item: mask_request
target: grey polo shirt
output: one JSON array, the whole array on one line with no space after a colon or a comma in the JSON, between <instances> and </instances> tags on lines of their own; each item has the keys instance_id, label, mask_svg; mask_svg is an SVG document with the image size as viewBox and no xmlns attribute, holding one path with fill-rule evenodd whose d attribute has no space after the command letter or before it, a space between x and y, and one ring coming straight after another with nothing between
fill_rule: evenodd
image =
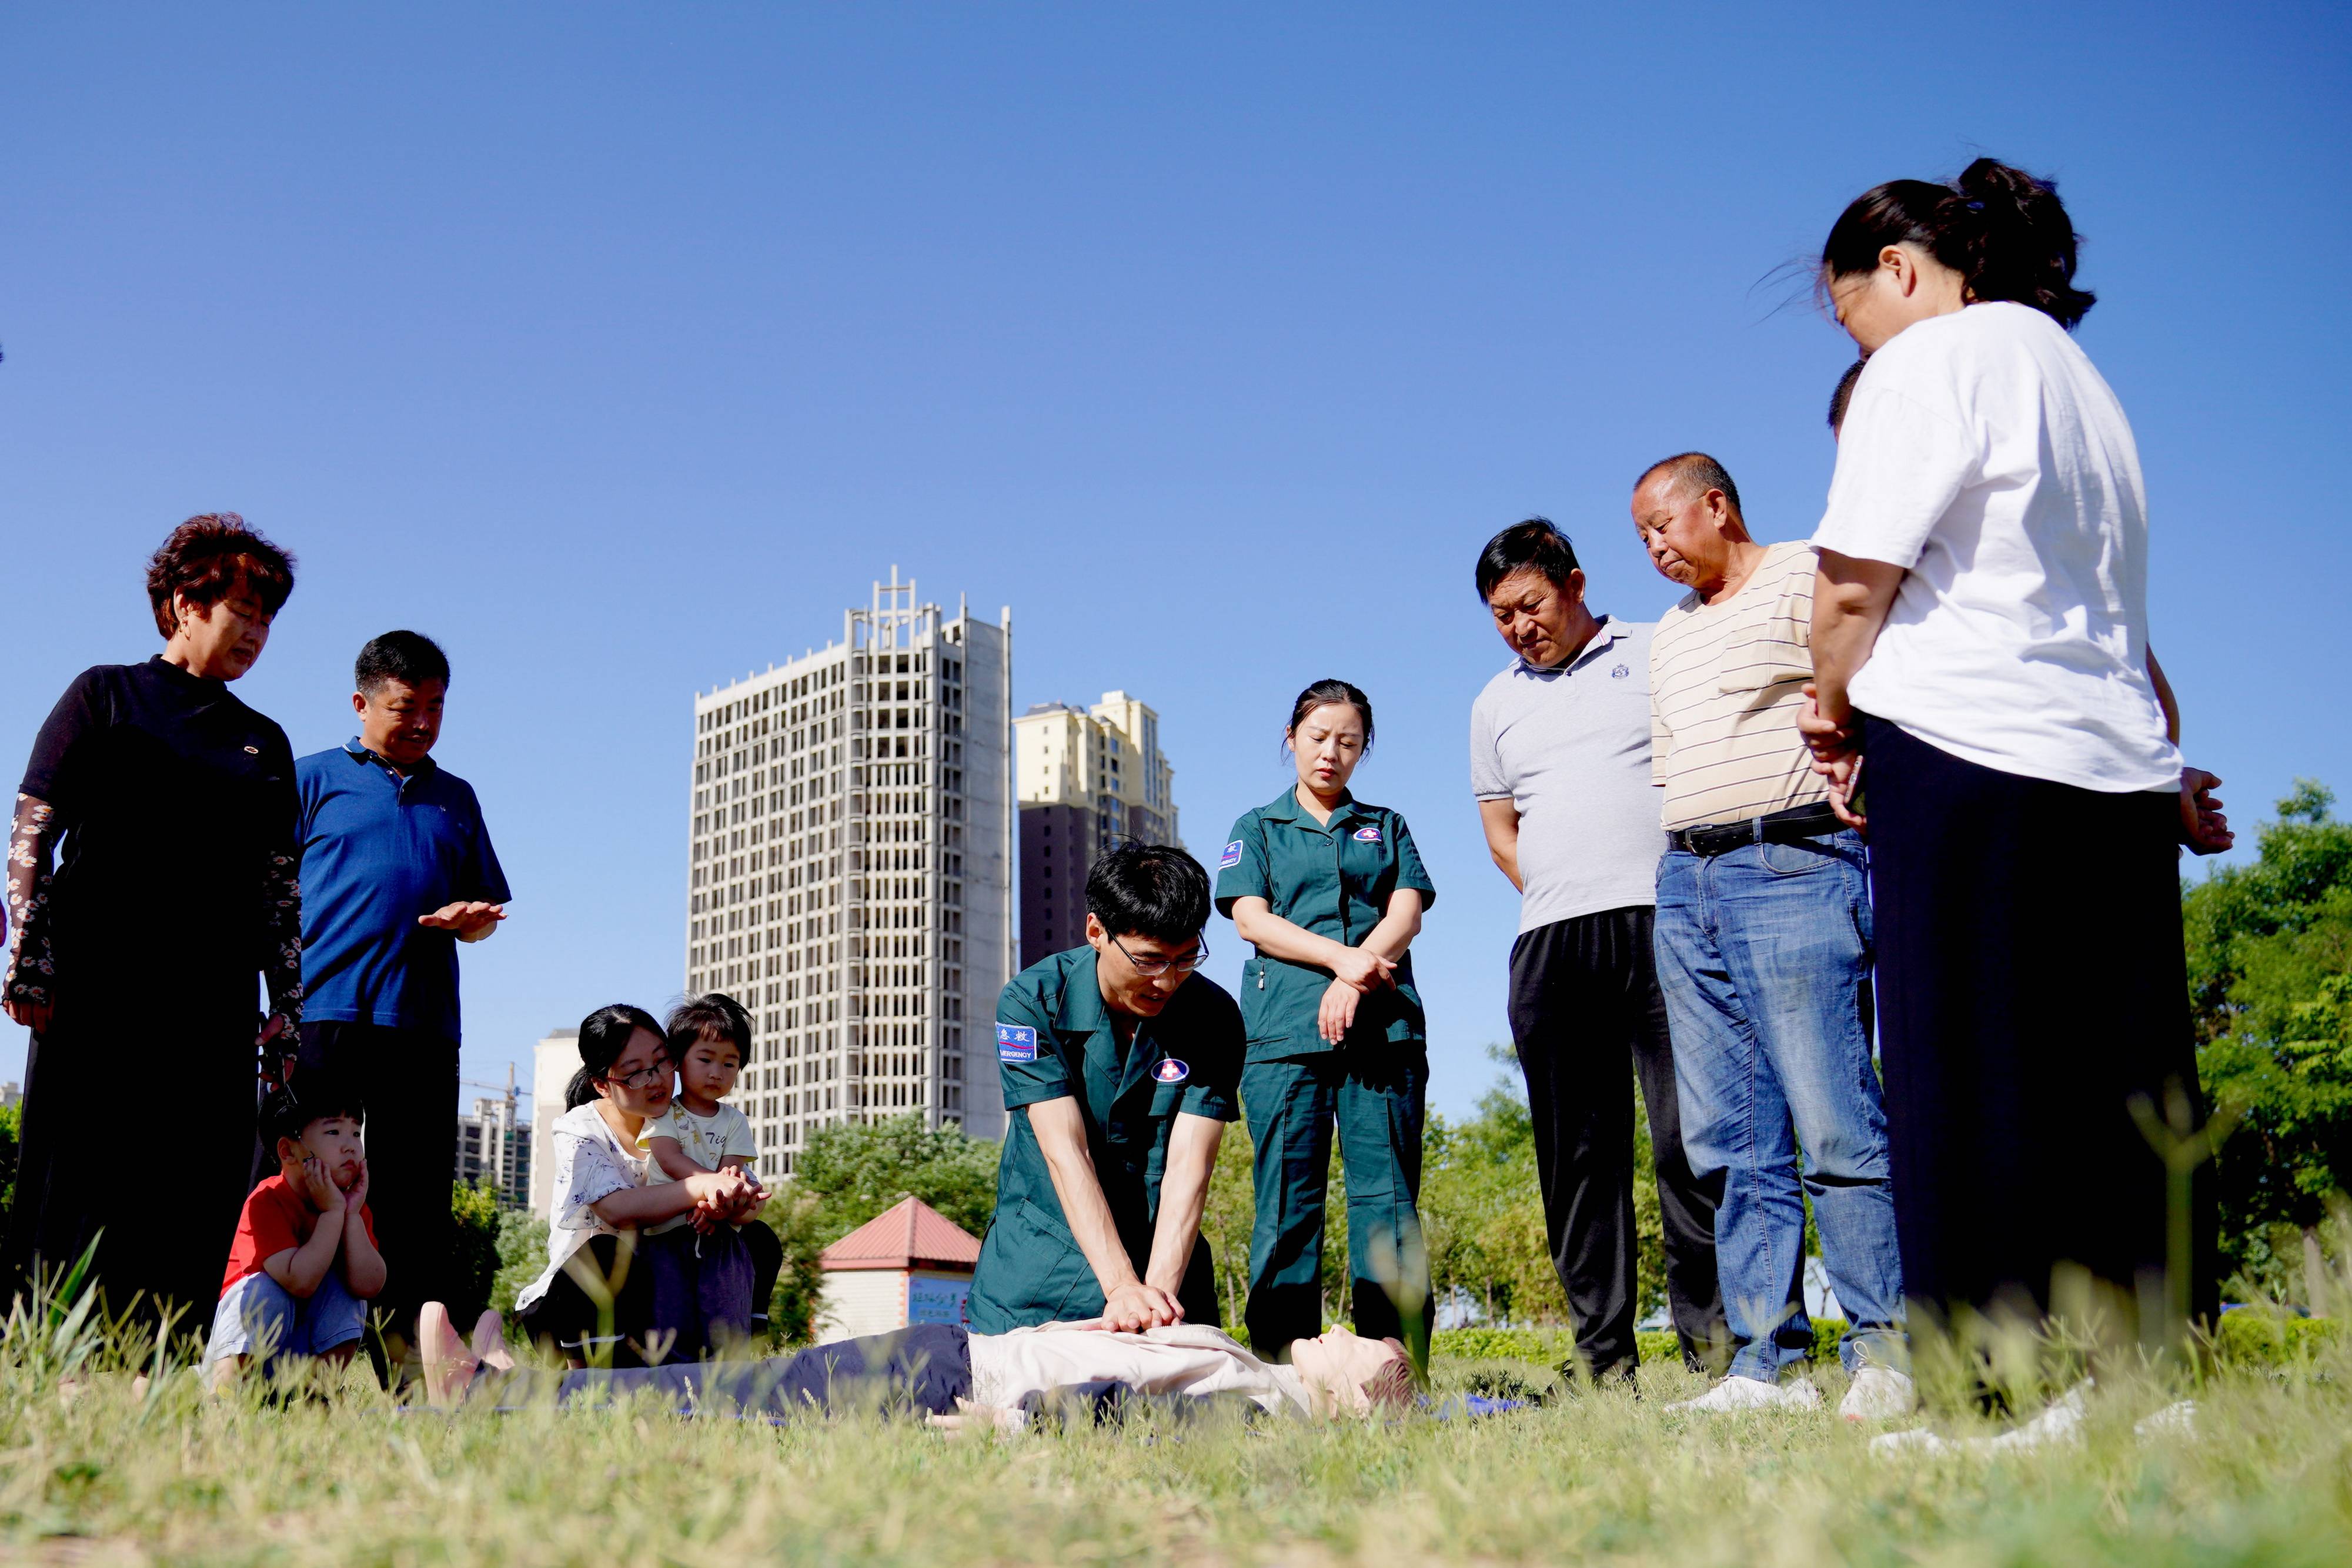
<instances>
[{"instance_id":1,"label":"grey polo shirt","mask_svg":"<svg viewBox=\"0 0 2352 1568\"><path fill-rule=\"evenodd\" d=\"M1607 619L1583 651L1562 666L1540 670L1519 660L1490 680L1473 706L1470 746L1472 789L1479 800L1509 799L1519 811L1518 865L1524 888L1520 931L1603 911L1654 904L1656 869L1666 846L1659 789L1652 783L1649 674L1652 625Z\"/></svg>"}]
</instances>

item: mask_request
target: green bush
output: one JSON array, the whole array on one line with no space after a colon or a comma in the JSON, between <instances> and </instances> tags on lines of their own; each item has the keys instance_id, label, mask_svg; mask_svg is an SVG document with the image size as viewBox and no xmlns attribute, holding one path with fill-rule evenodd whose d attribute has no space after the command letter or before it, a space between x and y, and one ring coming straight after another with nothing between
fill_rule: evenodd
<instances>
[{"instance_id":1,"label":"green bush","mask_svg":"<svg viewBox=\"0 0 2352 1568\"><path fill-rule=\"evenodd\" d=\"M12 1208L21 1134L21 1105L0 1106L0 1220L4 1220Z\"/></svg>"},{"instance_id":2,"label":"green bush","mask_svg":"<svg viewBox=\"0 0 2352 1568\"><path fill-rule=\"evenodd\" d=\"M2252 1366L2282 1367L2302 1364L2341 1344L2343 1325L2339 1319L2297 1317L2249 1308L2225 1312L2218 1325L2215 1337L2216 1354L2224 1362Z\"/></svg>"},{"instance_id":3,"label":"green bush","mask_svg":"<svg viewBox=\"0 0 2352 1568\"><path fill-rule=\"evenodd\" d=\"M489 1291L489 1305L511 1319L517 1296L546 1269L548 1226L526 1209L508 1209L499 1214L496 1239L497 1269Z\"/></svg>"},{"instance_id":4,"label":"green bush","mask_svg":"<svg viewBox=\"0 0 2352 1568\"><path fill-rule=\"evenodd\" d=\"M473 1187L453 1182L452 1210L453 1225L452 1251L445 1265L443 1288L446 1293L445 1301L456 1323L469 1324L489 1300L493 1280L499 1269L499 1239L502 1217L494 1187L487 1184Z\"/></svg>"},{"instance_id":5,"label":"green bush","mask_svg":"<svg viewBox=\"0 0 2352 1568\"><path fill-rule=\"evenodd\" d=\"M1432 1337L1432 1355L1470 1360L1512 1360L1555 1363L1566 1356L1572 1347L1572 1337L1563 1329L1473 1327L1437 1331Z\"/></svg>"},{"instance_id":6,"label":"green bush","mask_svg":"<svg viewBox=\"0 0 2352 1568\"><path fill-rule=\"evenodd\" d=\"M1469 1360L1517 1360L1558 1364L1573 1352L1573 1337L1566 1328L1471 1328L1438 1331L1433 1337L1433 1354ZM1637 1332L1637 1352L1644 1364L1679 1361L1681 1352L1677 1335L1670 1330ZM1839 1340L1848 1326L1843 1320L1824 1319L1813 1321L1813 1361L1835 1363Z\"/></svg>"}]
</instances>

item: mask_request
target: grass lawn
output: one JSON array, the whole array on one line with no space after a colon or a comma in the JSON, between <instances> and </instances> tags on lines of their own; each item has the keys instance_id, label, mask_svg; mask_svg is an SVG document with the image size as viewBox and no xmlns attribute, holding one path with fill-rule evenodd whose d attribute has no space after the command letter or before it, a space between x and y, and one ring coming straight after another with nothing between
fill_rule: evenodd
<instances>
[{"instance_id":1,"label":"grass lawn","mask_svg":"<svg viewBox=\"0 0 2352 1568\"><path fill-rule=\"evenodd\" d=\"M1645 1367L1642 1397L1596 1394L1474 1422L1413 1418L1378 1427L1287 1423L955 1439L908 1426L854 1421L769 1427L655 1412L404 1415L363 1376L327 1398L272 1409L248 1397L214 1401L183 1368L139 1391L95 1336L19 1321L0 1347L0 1552L33 1563L1076 1563L1150 1558L1201 1563L1603 1563L1819 1568L1822 1564L2342 1564L2352 1562L2352 1360L2336 1343L2305 1346L2282 1366L2233 1365L2200 1385L2197 1434L2142 1441L2132 1426L2176 1395L2145 1377L2103 1377L2079 1445L2004 1457L1885 1458L1825 1409L1699 1418L1664 1408L1700 1385L1675 1364ZM1439 1387L1491 1386L1499 1375L1549 1383L1547 1367L1440 1358ZM1832 1406L1843 1380L1831 1367L1818 1375Z\"/></svg>"}]
</instances>

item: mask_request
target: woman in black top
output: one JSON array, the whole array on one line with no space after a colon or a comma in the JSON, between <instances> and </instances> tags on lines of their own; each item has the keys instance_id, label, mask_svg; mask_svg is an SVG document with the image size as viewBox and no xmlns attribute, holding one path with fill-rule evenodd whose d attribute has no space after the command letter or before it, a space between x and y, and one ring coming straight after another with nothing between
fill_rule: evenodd
<instances>
[{"instance_id":1,"label":"woman in black top","mask_svg":"<svg viewBox=\"0 0 2352 1568\"><path fill-rule=\"evenodd\" d=\"M296 794L290 746L278 726L243 705L226 687L253 665L292 586L292 559L230 513L183 523L151 560L147 588L165 651L142 664L94 666L73 681L41 729L16 800L6 867L10 937L4 1006L35 1035L28 1051L20 1159L0 1288L23 1289L34 1264L53 1274L71 1266L101 1231L95 1275L117 1312L138 1297L144 1316L180 1307L182 1327L204 1331L249 1177L257 1044L268 1059L300 1016L300 961ZM110 1087L125 1082L148 1090L147 1113L174 1124L165 1162L119 1180L117 1135L104 1130L130 1113ZM257 1036L256 972L266 979L271 1008Z\"/></svg>"}]
</instances>

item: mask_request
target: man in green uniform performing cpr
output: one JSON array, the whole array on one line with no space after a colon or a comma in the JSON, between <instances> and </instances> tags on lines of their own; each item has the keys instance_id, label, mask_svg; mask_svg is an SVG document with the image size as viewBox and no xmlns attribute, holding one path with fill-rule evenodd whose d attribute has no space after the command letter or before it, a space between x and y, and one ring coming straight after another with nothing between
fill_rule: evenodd
<instances>
[{"instance_id":1,"label":"man in green uniform performing cpr","mask_svg":"<svg viewBox=\"0 0 2352 1568\"><path fill-rule=\"evenodd\" d=\"M998 1200L968 1298L970 1328L979 1333L1100 1317L1111 1330L1133 1332L1180 1322L1220 1326L1209 1250L1199 1226L1224 1124L1236 1119L1244 1030L1233 998L1195 970L1207 953L1201 934L1210 913L1207 873L1180 848L1126 843L1103 853L1089 870L1087 945L1050 956L1016 976L1002 993L994 1026L1009 1127L1000 1167Z\"/></svg>"}]
</instances>

